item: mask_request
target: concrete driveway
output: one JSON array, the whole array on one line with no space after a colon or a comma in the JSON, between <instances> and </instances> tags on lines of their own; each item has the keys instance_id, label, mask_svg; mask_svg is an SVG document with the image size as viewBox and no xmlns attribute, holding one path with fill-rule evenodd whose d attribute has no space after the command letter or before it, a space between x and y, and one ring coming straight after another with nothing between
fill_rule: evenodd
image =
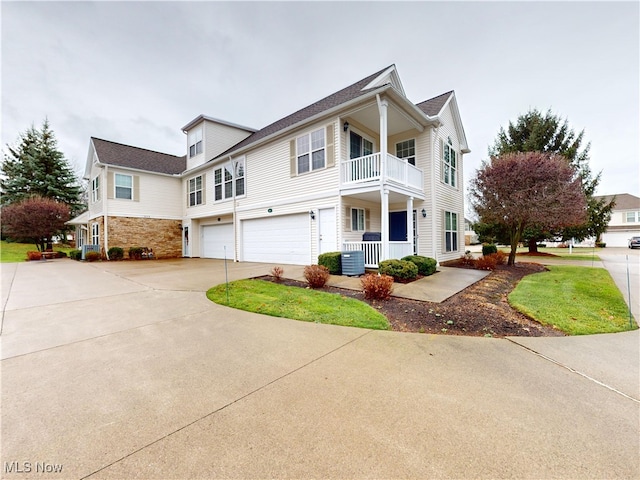
<instances>
[{"instance_id":1,"label":"concrete driveway","mask_svg":"<svg viewBox=\"0 0 640 480\"><path fill-rule=\"evenodd\" d=\"M517 339L472 338L374 331L292 321L231 310L208 302L203 292L210 286L224 281L224 266L219 260L185 260L86 264L65 260L2 265L2 478L497 478L639 478L639 332L571 338ZM229 264L230 279L268 273L271 264ZM286 275L298 267L285 267Z\"/></svg>"}]
</instances>

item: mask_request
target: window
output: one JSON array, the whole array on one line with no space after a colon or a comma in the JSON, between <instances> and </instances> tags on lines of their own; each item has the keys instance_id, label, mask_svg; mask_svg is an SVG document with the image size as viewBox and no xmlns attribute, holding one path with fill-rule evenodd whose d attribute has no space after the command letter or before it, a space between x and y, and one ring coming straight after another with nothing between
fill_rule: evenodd
<instances>
[{"instance_id":1,"label":"window","mask_svg":"<svg viewBox=\"0 0 640 480\"><path fill-rule=\"evenodd\" d=\"M214 197L216 201L233 197L233 177L230 164L228 164L223 167L218 168L214 170Z\"/></svg>"},{"instance_id":2,"label":"window","mask_svg":"<svg viewBox=\"0 0 640 480\"><path fill-rule=\"evenodd\" d=\"M457 214L452 212L444 212L445 220L445 252L454 252L458 250Z\"/></svg>"},{"instance_id":3,"label":"window","mask_svg":"<svg viewBox=\"0 0 640 480\"><path fill-rule=\"evenodd\" d=\"M633 223L640 222L640 211L636 212L626 212L626 222L629 223Z\"/></svg>"},{"instance_id":4,"label":"window","mask_svg":"<svg viewBox=\"0 0 640 480\"><path fill-rule=\"evenodd\" d=\"M350 159L358 158L369 155L373 153L373 142L363 137L356 133L351 130L350 133Z\"/></svg>"},{"instance_id":5,"label":"window","mask_svg":"<svg viewBox=\"0 0 640 480\"><path fill-rule=\"evenodd\" d=\"M201 175L196 177L189 179L189 206L194 206L203 204L203 178Z\"/></svg>"},{"instance_id":6,"label":"window","mask_svg":"<svg viewBox=\"0 0 640 480\"><path fill-rule=\"evenodd\" d=\"M402 159L406 159L408 163L415 166L415 139L404 141L396 144L396 156Z\"/></svg>"},{"instance_id":7,"label":"window","mask_svg":"<svg viewBox=\"0 0 640 480\"><path fill-rule=\"evenodd\" d=\"M449 137L447 143L441 141L442 149L442 179L444 183L453 187L457 187L457 166L456 153L453 148L452 143Z\"/></svg>"},{"instance_id":8,"label":"window","mask_svg":"<svg viewBox=\"0 0 640 480\"><path fill-rule=\"evenodd\" d=\"M100 181L99 183L100 177L96 176L91 182L92 202L98 202L100 199Z\"/></svg>"},{"instance_id":9,"label":"window","mask_svg":"<svg viewBox=\"0 0 640 480\"><path fill-rule=\"evenodd\" d=\"M236 187L235 196L241 196L245 194L245 171L244 158L234 161L235 173L235 189Z\"/></svg>"},{"instance_id":10,"label":"window","mask_svg":"<svg viewBox=\"0 0 640 480\"><path fill-rule=\"evenodd\" d=\"M365 210L358 208L352 208L351 213L351 224L352 222L351 231L365 231Z\"/></svg>"},{"instance_id":11,"label":"window","mask_svg":"<svg viewBox=\"0 0 640 480\"><path fill-rule=\"evenodd\" d=\"M296 140L297 152L297 170L298 174L324 168L325 166L325 135L324 128L323 128L297 138Z\"/></svg>"},{"instance_id":12,"label":"window","mask_svg":"<svg viewBox=\"0 0 640 480\"><path fill-rule=\"evenodd\" d=\"M100 227L98 223L93 223L91 226L91 244L94 245L99 245L100 243Z\"/></svg>"},{"instance_id":13,"label":"window","mask_svg":"<svg viewBox=\"0 0 640 480\"><path fill-rule=\"evenodd\" d=\"M120 199L126 199L130 200L133 199L133 176L115 173L115 198Z\"/></svg>"},{"instance_id":14,"label":"window","mask_svg":"<svg viewBox=\"0 0 640 480\"><path fill-rule=\"evenodd\" d=\"M188 141L189 139L189 157L192 157L202 153L203 149L202 140L202 129L199 129L189 134Z\"/></svg>"}]
</instances>

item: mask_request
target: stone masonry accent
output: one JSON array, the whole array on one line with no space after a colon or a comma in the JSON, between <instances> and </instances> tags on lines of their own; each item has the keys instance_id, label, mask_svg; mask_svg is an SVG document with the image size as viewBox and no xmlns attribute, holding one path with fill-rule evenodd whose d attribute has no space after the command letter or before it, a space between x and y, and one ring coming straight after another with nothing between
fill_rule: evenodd
<instances>
[{"instance_id":1,"label":"stone masonry accent","mask_svg":"<svg viewBox=\"0 0 640 480\"><path fill-rule=\"evenodd\" d=\"M145 247L153 249L154 258L174 258L182 256L182 240L181 221L149 218L115 217L108 216L108 225L109 247L123 247L126 259L130 247Z\"/></svg>"}]
</instances>

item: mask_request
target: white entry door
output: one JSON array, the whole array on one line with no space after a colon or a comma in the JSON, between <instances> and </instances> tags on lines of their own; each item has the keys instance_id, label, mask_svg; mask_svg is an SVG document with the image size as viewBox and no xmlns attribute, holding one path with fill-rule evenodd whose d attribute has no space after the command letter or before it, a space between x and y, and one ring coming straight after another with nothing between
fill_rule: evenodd
<instances>
[{"instance_id":1,"label":"white entry door","mask_svg":"<svg viewBox=\"0 0 640 480\"><path fill-rule=\"evenodd\" d=\"M320 209L319 212L318 226L319 232L319 252L320 254L339 250L337 246L336 223L335 208L327 208L325 209Z\"/></svg>"}]
</instances>

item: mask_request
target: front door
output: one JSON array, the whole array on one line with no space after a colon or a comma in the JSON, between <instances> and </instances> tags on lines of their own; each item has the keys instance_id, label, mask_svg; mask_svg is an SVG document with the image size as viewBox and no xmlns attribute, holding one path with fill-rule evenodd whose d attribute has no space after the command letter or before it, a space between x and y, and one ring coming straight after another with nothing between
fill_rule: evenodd
<instances>
[{"instance_id":1,"label":"front door","mask_svg":"<svg viewBox=\"0 0 640 480\"><path fill-rule=\"evenodd\" d=\"M364 156L369 155L373 153L373 142L352 131L350 131L350 159L358 158Z\"/></svg>"},{"instance_id":2,"label":"front door","mask_svg":"<svg viewBox=\"0 0 640 480\"><path fill-rule=\"evenodd\" d=\"M188 257L190 256L189 235L189 227L184 225L183 230L183 255L184 257Z\"/></svg>"},{"instance_id":3,"label":"front door","mask_svg":"<svg viewBox=\"0 0 640 480\"><path fill-rule=\"evenodd\" d=\"M319 209L318 227L319 231L319 254L330 252L337 251L336 220L334 208Z\"/></svg>"},{"instance_id":4,"label":"front door","mask_svg":"<svg viewBox=\"0 0 640 480\"><path fill-rule=\"evenodd\" d=\"M392 212L389 212L389 241L407 241L407 216L406 211L396 211ZM414 209L413 214L413 251L415 255L417 252L417 213Z\"/></svg>"}]
</instances>

